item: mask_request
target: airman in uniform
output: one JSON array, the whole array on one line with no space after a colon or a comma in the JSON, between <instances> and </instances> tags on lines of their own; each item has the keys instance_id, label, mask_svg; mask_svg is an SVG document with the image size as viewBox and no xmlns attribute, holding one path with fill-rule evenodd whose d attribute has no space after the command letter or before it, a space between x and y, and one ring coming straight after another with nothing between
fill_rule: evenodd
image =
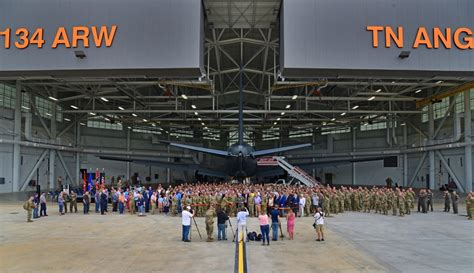
<instances>
[{"instance_id":1,"label":"airman in uniform","mask_svg":"<svg viewBox=\"0 0 474 273\"><path fill-rule=\"evenodd\" d=\"M32 210L34 209L35 205L33 201L33 196L32 196L24 203L23 207L27 212L27 222L33 222L33 220L31 220L32 216Z\"/></svg>"},{"instance_id":2,"label":"airman in uniform","mask_svg":"<svg viewBox=\"0 0 474 273\"><path fill-rule=\"evenodd\" d=\"M468 220L473 220L474 216L474 197L473 192L469 192L467 196L465 201L466 205L466 208Z\"/></svg>"},{"instance_id":3,"label":"airman in uniform","mask_svg":"<svg viewBox=\"0 0 474 273\"><path fill-rule=\"evenodd\" d=\"M251 192L248 197L249 216L251 217L255 217L254 197L254 193L252 192Z\"/></svg>"},{"instance_id":4,"label":"airman in uniform","mask_svg":"<svg viewBox=\"0 0 474 273\"><path fill-rule=\"evenodd\" d=\"M324 192L326 193L322 195L323 208L326 217L329 217L331 212L331 203L330 196L328 192Z\"/></svg>"},{"instance_id":5,"label":"airman in uniform","mask_svg":"<svg viewBox=\"0 0 474 273\"><path fill-rule=\"evenodd\" d=\"M71 191L70 198L70 210L71 214L73 212L73 208L74 208L74 212L77 213L77 194L73 191Z\"/></svg>"},{"instance_id":6,"label":"airman in uniform","mask_svg":"<svg viewBox=\"0 0 474 273\"><path fill-rule=\"evenodd\" d=\"M312 203L312 199L310 195L308 194L304 194L306 202L305 203L305 208L304 206L305 212L305 216L309 216L312 215L311 211Z\"/></svg>"},{"instance_id":7,"label":"airman in uniform","mask_svg":"<svg viewBox=\"0 0 474 273\"><path fill-rule=\"evenodd\" d=\"M402 217L404 216L405 199L403 195L403 192L398 192L397 203L397 204L399 211L399 216Z\"/></svg>"},{"instance_id":8,"label":"airman in uniform","mask_svg":"<svg viewBox=\"0 0 474 273\"><path fill-rule=\"evenodd\" d=\"M214 219L217 215L213 205L211 205L207 211L205 213L205 218L206 230L208 238L207 237L207 242L212 242L214 239L213 235Z\"/></svg>"},{"instance_id":9,"label":"airman in uniform","mask_svg":"<svg viewBox=\"0 0 474 273\"><path fill-rule=\"evenodd\" d=\"M444 212L449 212L450 210L451 196L448 191L445 191L444 194L444 202L445 200L444 204L445 204L444 208Z\"/></svg>"},{"instance_id":10,"label":"airman in uniform","mask_svg":"<svg viewBox=\"0 0 474 273\"><path fill-rule=\"evenodd\" d=\"M453 213L456 214L458 213L458 205L459 195L455 192L457 191L453 191L452 194L451 200L452 200Z\"/></svg>"},{"instance_id":11,"label":"airman in uniform","mask_svg":"<svg viewBox=\"0 0 474 273\"><path fill-rule=\"evenodd\" d=\"M135 196L134 198L135 193L132 191L131 191L128 198L129 198L129 202L130 214L135 214L136 210L135 201ZM96 203L98 201L97 199Z\"/></svg>"}]
</instances>

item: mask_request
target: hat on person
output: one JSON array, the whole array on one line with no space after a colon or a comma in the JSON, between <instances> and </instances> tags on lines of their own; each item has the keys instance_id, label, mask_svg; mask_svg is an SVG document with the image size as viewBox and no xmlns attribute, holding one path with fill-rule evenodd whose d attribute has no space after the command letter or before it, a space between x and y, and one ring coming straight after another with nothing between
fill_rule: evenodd
<instances>
[{"instance_id":1,"label":"hat on person","mask_svg":"<svg viewBox=\"0 0 474 273\"><path fill-rule=\"evenodd\" d=\"M189 206L187 206L186 209L189 210L192 208Z\"/></svg>"}]
</instances>

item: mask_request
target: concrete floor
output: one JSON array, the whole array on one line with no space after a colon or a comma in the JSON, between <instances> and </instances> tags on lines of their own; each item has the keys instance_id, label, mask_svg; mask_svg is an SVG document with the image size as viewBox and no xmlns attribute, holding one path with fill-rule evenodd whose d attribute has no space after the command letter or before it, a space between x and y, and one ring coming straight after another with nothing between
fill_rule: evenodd
<instances>
[{"instance_id":1,"label":"concrete floor","mask_svg":"<svg viewBox=\"0 0 474 273\"><path fill-rule=\"evenodd\" d=\"M150 215L143 217L115 214L103 216L93 213L86 216L80 214L57 216L57 205L49 205L49 217L39 218L33 223L26 223L25 211L21 208L22 202L0 202L0 272L229 272L233 272L235 247L231 240L211 243L200 240L194 227L192 233L193 243L181 243L181 218ZM474 221L467 221L464 217L436 212L426 215L416 213L406 218L358 213L349 213L327 218L326 242L316 242L311 218L296 219L295 241L286 240L275 242L270 247L262 246L257 242L250 242L247 246L248 267L250 272L472 272L474 265ZM248 229L257 231L258 219L250 219ZM205 232L204 219L196 219L203 236Z\"/></svg>"}]
</instances>

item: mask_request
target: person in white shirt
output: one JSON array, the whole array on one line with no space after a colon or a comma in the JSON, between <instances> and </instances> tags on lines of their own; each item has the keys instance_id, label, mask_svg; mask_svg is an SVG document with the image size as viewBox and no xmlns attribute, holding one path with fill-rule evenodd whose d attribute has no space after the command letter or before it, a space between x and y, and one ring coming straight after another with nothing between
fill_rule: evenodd
<instances>
[{"instance_id":1,"label":"person in white shirt","mask_svg":"<svg viewBox=\"0 0 474 273\"><path fill-rule=\"evenodd\" d=\"M315 221L315 227L317 235L317 240L315 241L324 241L324 217L320 207L318 207L317 210L316 214L314 215Z\"/></svg>"},{"instance_id":2,"label":"person in white shirt","mask_svg":"<svg viewBox=\"0 0 474 273\"><path fill-rule=\"evenodd\" d=\"M304 210L306 202L306 200L304 196L302 195L300 195L299 204L299 211L298 216L300 217L304 217Z\"/></svg>"},{"instance_id":3,"label":"person in white shirt","mask_svg":"<svg viewBox=\"0 0 474 273\"><path fill-rule=\"evenodd\" d=\"M249 213L247 209L248 208L243 207L240 212L237 213L237 219L238 229L237 231L238 235L238 239L239 241L243 239L241 238L246 238L241 236L245 236L246 232L246 220Z\"/></svg>"},{"instance_id":4,"label":"person in white shirt","mask_svg":"<svg viewBox=\"0 0 474 273\"><path fill-rule=\"evenodd\" d=\"M190 242L189 238L189 234L191 227L191 219L193 218L194 214L190 212L191 208L190 206L187 206L185 210L182 211L182 241L186 242Z\"/></svg>"}]
</instances>

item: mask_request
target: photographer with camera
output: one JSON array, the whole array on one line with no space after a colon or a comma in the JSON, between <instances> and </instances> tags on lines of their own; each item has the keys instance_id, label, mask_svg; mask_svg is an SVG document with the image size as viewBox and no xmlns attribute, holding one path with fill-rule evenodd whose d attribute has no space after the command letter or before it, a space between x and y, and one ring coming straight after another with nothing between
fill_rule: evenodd
<instances>
[{"instance_id":1,"label":"photographer with camera","mask_svg":"<svg viewBox=\"0 0 474 273\"><path fill-rule=\"evenodd\" d=\"M194 214L192 211L190 206L187 206L185 210L182 211L182 241L187 242L191 242L189 238L189 235L191 227L191 219L193 218Z\"/></svg>"},{"instance_id":2,"label":"photographer with camera","mask_svg":"<svg viewBox=\"0 0 474 273\"><path fill-rule=\"evenodd\" d=\"M324 215L320 207L318 207L317 210L316 214L314 215L315 221L313 224L313 226L315 229L317 234L317 238L316 241L324 241Z\"/></svg>"}]
</instances>

